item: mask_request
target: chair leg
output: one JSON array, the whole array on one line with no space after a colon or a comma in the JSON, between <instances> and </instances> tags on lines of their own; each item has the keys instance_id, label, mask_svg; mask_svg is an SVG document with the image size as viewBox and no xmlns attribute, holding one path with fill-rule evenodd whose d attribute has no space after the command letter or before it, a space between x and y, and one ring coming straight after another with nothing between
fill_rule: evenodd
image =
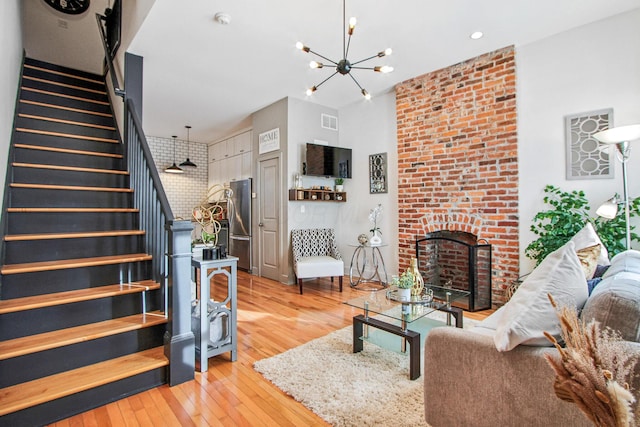
<instances>
[{"instance_id":1,"label":"chair leg","mask_svg":"<svg viewBox=\"0 0 640 427\"><path fill-rule=\"evenodd\" d=\"M299 288L299 292L302 296L303 292L303 288L302 279L298 279Z\"/></svg>"},{"instance_id":2,"label":"chair leg","mask_svg":"<svg viewBox=\"0 0 640 427\"><path fill-rule=\"evenodd\" d=\"M341 293L343 289L343 276L339 276L339 289Z\"/></svg>"}]
</instances>

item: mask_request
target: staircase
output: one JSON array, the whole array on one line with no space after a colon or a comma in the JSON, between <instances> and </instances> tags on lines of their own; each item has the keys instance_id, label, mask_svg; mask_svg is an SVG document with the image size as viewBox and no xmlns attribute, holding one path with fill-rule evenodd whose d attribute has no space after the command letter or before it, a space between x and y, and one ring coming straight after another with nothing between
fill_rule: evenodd
<instances>
[{"instance_id":1,"label":"staircase","mask_svg":"<svg viewBox=\"0 0 640 427\"><path fill-rule=\"evenodd\" d=\"M138 210L132 207L132 193L119 139L103 79L94 75L27 59L24 64L19 103L17 107L5 199L3 255L0 278L0 425L27 426L47 424L164 383L168 364L163 349L163 337L167 324L160 285L148 279L151 256L144 252L144 232L138 229Z\"/></svg>"}]
</instances>

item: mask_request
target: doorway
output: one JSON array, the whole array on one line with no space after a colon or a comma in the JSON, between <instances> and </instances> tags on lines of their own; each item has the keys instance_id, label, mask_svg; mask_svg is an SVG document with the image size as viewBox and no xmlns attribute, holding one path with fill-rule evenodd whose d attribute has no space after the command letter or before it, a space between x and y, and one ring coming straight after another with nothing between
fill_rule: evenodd
<instances>
[{"instance_id":1,"label":"doorway","mask_svg":"<svg viewBox=\"0 0 640 427\"><path fill-rule=\"evenodd\" d=\"M258 251L260 276L279 281L281 247L280 242L279 218L281 217L281 190L280 167L280 156L259 161L259 212L258 233L259 247Z\"/></svg>"}]
</instances>

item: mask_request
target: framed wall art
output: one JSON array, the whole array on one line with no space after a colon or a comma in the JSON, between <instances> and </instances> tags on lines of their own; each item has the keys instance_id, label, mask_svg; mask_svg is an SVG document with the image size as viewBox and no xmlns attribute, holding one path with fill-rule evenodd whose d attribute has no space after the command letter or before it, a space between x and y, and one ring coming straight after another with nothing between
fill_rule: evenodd
<instances>
[{"instance_id":1,"label":"framed wall art","mask_svg":"<svg viewBox=\"0 0 640 427\"><path fill-rule=\"evenodd\" d=\"M613 109L605 109L596 111L565 116L566 148L566 176L568 180L591 179L613 178L613 171L610 158L609 146L600 144L592 135L598 132L613 127Z\"/></svg>"},{"instance_id":2,"label":"framed wall art","mask_svg":"<svg viewBox=\"0 0 640 427\"><path fill-rule=\"evenodd\" d=\"M377 154L373 154L369 156L369 169L370 191L371 194L382 193L387 193L388 189L387 182L387 153L379 153Z\"/></svg>"}]
</instances>

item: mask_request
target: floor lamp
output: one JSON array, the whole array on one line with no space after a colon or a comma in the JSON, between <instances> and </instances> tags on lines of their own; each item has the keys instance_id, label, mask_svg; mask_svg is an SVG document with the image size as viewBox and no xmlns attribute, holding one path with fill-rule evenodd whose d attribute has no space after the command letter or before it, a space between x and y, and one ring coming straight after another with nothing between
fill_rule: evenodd
<instances>
[{"instance_id":1,"label":"floor lamp","mask_svg":"<svg viewBox=\"0 0 640 427\"><path fill-rule=\"evenodd\" d=\"M630 220L629 206L628 185L626 165L630 155L630 142L635 140L640 139L640 124L624 126L613 128L599 132L593 135L595 139L605 144L614 144L619 152L622 165L623 185L623 202L625 210L626 240L626 247L628 251L631 247ZM615 204L616 210L610 209L609 214L604 214L601 216L610 217L615 217L617 210L617 202L609 199L602 207L597 210L601 212L612 204Z\"/></svg>"}]
</instances>

